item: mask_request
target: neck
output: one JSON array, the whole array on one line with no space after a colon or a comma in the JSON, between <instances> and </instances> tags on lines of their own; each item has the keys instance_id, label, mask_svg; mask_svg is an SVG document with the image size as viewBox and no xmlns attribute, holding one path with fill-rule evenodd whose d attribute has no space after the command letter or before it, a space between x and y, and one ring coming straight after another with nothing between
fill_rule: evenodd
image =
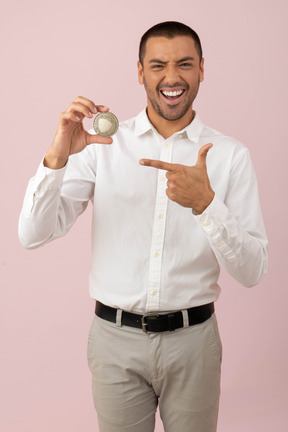
<instances>
[{"instance_id":1,"label":"neck","mask_svg":"<svg viewBox=\"0 0 288 432\"><path fill-rule=\"evenodd\" d=\"M177 120L168 120L164 118L157 113L148 106L147 109L147 114L150 121L160 135L165 139L169 138L171 136L175 133L183 129L191 123L195 116L195 112L190 108L184 116Z\"/></svg>"}]
</instances>

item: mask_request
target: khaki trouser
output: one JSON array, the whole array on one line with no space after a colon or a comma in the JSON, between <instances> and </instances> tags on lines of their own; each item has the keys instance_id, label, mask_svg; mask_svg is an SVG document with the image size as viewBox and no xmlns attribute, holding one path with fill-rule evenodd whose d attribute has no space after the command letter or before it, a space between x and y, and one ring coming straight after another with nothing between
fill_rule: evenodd
<instances>
[{"instance_id":1,"label":"khaki trouser","mask_svg":"<svg viewBox=\"0 0 288 432\"><path fill-rule=\"evenodd\" d=\"M145 334L142 330L125 326L119 327L114 324L95 316L89 333L88 346L88 362L92 375L94 404L97 412L100 432L154 432L156 410L159 402L160 415L164 425L165 432L216 432L220 389L220 376L222 349L215 314L209 319L201 324L169 332Z\"/></svg>"}]
</instances>

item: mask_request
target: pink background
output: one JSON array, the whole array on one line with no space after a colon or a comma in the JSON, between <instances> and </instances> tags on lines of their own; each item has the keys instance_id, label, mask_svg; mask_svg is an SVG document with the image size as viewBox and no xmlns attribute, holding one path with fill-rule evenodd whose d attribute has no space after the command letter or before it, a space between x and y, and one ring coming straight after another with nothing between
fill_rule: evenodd
<instances>
[{"instance_id":1,"label":"pink background","mask_svg":"<svg viewBox=\"0 0 288 432\"><path fill-rule=\"evenodd\" d=\"M88 273L90 262L90 206L66 237L36 251L26 251L19 244L17 232L18 219L27 182L34 173L42 156L51 144L60 112L65 109L76 96L82 95L107 105L123 120L138 113L145 105L145 92L137 83L136 61L139 39L146 29L158 22L171 19L185 22L198 32L202 41L206 60L206 74L195 107L206 124L240 139L250 149L259 181L263 211L270 243L269 273L260 285L252 289L243 288L226 274L222 274L222 295L216 306L224 348L222 391L219 424L219 432L283 432L288 429L287 328L287 156L287 39L287 18L288 8L286 0L165 0L138 2L134 0L83 0L79 2L60 0L41 1L37 0L15 1L1 4L1 203L1 303L0 432L58 431L81 432L98 431L91 393L91 381L86 359L87 334L93 315L93 304L88 294ZM158 419L157 432L164 430Z\"/></svg>"}]
</instances>

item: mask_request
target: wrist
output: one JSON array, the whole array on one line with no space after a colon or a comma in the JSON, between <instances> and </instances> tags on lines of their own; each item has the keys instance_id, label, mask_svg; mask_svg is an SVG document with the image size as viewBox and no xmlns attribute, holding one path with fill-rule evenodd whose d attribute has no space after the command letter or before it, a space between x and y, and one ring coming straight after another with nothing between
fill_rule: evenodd
<instances>
[{"instance_id":1,"label":"wrist","mask_svg":"<svg viewBox=\"0 0 288 432\"><path fill-rule=\"evenodd\" d=\"M205 201L201 202L203 203L198 203L200 204L198 208L198 205L196 210L196 208L193 209L199 214L200 214L204 212L214 199L215 193L216 192L212 191L210 193L205 196Z\"/></svg>"},{"instance_id":2,"label":"wrist","mask_svg":"<svg viewBox=\"0 0 288 432\"><path fill-rule=\"evenodd\" d=\"M45 167L52 169L60 169L64 167L67 163L68 159L66 156L62 157L59 156L54 154L53 153L50 149L45 155L43 163Z\"/></svg>"}]
</instances>

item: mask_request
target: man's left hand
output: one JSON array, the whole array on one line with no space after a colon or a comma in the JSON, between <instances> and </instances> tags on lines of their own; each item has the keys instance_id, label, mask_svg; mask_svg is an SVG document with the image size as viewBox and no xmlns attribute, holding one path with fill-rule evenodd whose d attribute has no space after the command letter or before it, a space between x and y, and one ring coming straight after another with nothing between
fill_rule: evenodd
<instances>
[{"instance_id":1,"label":"man's left hand","mask_svg":"<svg viewBox=\"0 0 288 432\"><path fill-rule=\"evenodd\" d=\"M193 208L199 214L203 212L209 205L213 199L215 194L211 187L207 171L206 161L207 153L214 144L210 143L201 147L198 153L197 164L193 166L189 166L178 164L173 164L157 160L146 159L142 159L138 162L142 165L148 166L167 171L166 175L167 179L167 188L166 193L169 199L176 202L183 207Z\"/></svg>"}]
</instances>

